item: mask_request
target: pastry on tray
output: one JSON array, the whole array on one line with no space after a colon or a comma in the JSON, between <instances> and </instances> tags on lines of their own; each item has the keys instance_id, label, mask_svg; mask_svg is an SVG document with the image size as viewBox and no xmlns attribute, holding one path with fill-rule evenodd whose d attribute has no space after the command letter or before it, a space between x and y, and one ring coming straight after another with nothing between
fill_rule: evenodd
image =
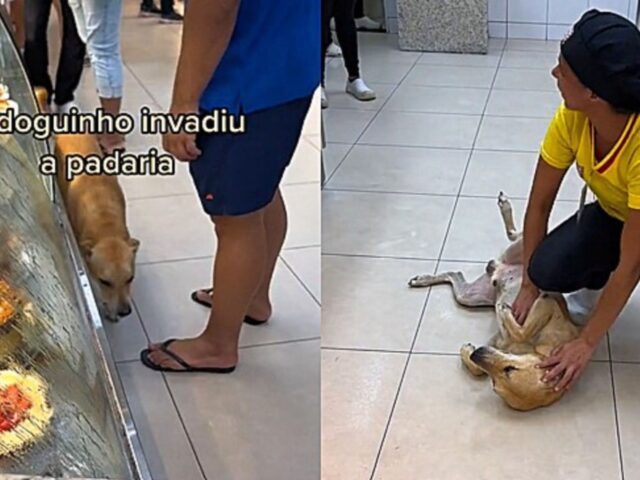
<instances>
[{"instance_id":1,"label":"pastry on tray","mask_svg":"<svg viewBox=\"0 0 640 480\"><path fill-rule=\"evenodd\" d=\"M10 98L10 94L8 86L4 84L0 83L0 112L3 112L9 109L13 109L17 114L18 106L16 102Z\"/></svg>"},{"instance_id":2,"label":"pastry on tray","mask_svg":"<svg viewBox=\"0 0 640 480\"><path fill-rule=\"evenodd\" d=\"M2 370L0 374L0 457L17 453L24 448L40 440L44 435L49 425L53 413L47 402L47 388L43 379L32 373L28 373L17 370Z\"/></svg>"},{"instance_id":3,"label":"pastry on tray","mask_svg":"<svg viewBox=\"0 0 640 480\"><path fill-rule=\"evenodd\" d=\"M6 281L0 279L0 327L2 327L10 322L15 315L16 311L15 306L16 301L15 296Z\"/></svg>"}]
</instances>

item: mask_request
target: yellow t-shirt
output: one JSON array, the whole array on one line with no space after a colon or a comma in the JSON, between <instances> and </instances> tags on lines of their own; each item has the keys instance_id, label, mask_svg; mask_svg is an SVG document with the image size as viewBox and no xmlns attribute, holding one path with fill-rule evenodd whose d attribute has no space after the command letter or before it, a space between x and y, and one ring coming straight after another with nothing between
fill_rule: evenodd
<instances>
[{"instance_id":1,"label":"yellow t-shirt","mask_svg":"<svg viewBox=\"0 0 640 480\"><path fill-rule=\"evenodd\" d=\"M626 221L630 209L640 209L640 114L631 115L623 132L615 145L604 158L598 161L595 156L593 139L594 134L590 121L583 113L568 109L563 102L556 112L549 126L541 147L541 156L549 165L562 169L568 169L575 161L579 173L595 195L603 209L610 215L622 221Z\"/></svg>"}]
</instances>

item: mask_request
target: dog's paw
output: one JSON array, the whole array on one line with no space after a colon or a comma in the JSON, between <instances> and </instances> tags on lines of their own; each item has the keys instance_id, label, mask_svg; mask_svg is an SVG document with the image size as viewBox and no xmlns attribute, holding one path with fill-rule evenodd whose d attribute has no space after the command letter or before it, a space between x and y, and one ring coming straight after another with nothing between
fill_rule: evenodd
<instances>
[{"instance_id":1,"label":"dog's paw","mask_svg":"<svg viewBox=\"0 0 640 480\"><path fill-rule=\"evenodd\" d=\"M473 344L469 343L465 343L460 349L460 355L464 357L469 356L474 352L476 348Z\"/></svg>"},{"instance_id":2,"label":"dog's paw","mask_svg":"<svg viewBox=\"0 0 640 480\"><path fill-rule=\"evenodd\" d=\"M408 283L409 287L414 288L426 287L433 284L433 275L418 275L410 279Z\"/></svg>"}]
</instances>

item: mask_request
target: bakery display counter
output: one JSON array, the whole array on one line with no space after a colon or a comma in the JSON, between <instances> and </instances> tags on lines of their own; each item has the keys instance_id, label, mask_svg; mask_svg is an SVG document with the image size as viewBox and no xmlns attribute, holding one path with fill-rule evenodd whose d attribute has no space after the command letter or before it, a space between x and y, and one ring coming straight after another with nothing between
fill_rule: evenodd
<instances>
[{"instance_id":1,"label":"bakery display counter","mask_svg":"<svg viewBox=\"0 0 640 480\"><path fill-rule=\"evenodd\" d=\"M41 175L38 168L40 157L49 151L48 145L29 134L0 134L0 480L53 478L147 480L151 479L126 403L93 294L64 210L59 203L53 178ZM34 114L37 110L35 99L4 18L0 17L0 113L8 108Z\"/></svg>"}]
</instances>

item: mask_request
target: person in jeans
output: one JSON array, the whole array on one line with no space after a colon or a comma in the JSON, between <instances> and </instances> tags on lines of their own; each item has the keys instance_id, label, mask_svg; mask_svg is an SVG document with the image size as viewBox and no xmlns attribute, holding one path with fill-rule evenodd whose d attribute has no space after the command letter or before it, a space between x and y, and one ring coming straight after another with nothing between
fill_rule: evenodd
<instances>
[{"instance_id":1,"label":"person in jeans","mask_svg":"<svg viewBox=\"0 0 640 480\"><path fill-rule=\"evenodd\" d=\"M206 328L196 337L176 340L172 339L153 345L141 352L141 362L153 370L183 372L231 373L238 362L238 342L243 323L262 325L269 321L272 313L270 289L274 271L287 231L287 213L279 187L282 177L294 154L313 95L319 84L320 6L318 0L229 0L212 2L206 1L190 2L186 11L181 50L170 111L171 115L207 113L223 108L233 115L243 114L246 118L245 133L190 134L185 132L163 135L163 147L181 161L187 161L202 207L213 223L217 240L217 250L214 262L213 287L192 292L192 300L211 308ZM273 56L274 47L286 45L285 54Z\"/></svg>"},{"instance_id":2,"label":"person in jeans","mask_svg":"<svg viewBox=\"0 0 640 480\"><path fill-rule=\"evenodd\" d=\"M635 25L617 14L590 9L575 25L572 33L561 45L558 63L552 71L564 102L557 110L544 138L525 216L523 242L523 263L526 268L520 291L513 305L515 321L526 326L526 316L541 291L568 294L587 290L599 295L578 338L557 348L538 366L546 370L543 379L558 391L573 386L588 364L596 348L622 311L640 279L640 58L640 32ZM597 201L580 207L578 212L547 234L549 217L561 183L568 169L574 164L587 187L594 193Z\"/></svg>"},{"instance_id":3,"label":"person in jeans","mask_svg":"<svg viewBox=\"0 0 640 480\"><path fill-rule=\"evenodd\" d=\"M357 33L354 16L355 6L355 0L322 0L322 38L321 61L322 95L322 108L328 108L328 99L324 88L325 64L327 50L332 43L330 24L331 17L335 18L337 36L341 49L348 76L346 87L346 92L361 101L370 101L376 98L374 91L368 87L361 77L359 65Z\"/></svg>"},{"instance_id":4,"label":"person in jeans","mask_svg":"<svg viewBox=\"0 0 640 480\"><path fill-rule=\"evenodd\" d=\"M160 15L161 19L160 18L161 23L174 23L183 21L183 16L176 12L174 8L174 0L160 0L160 8L156 7L154 0L143 0L140 6L140 16L146 17L147 16Z\"/></svg>"},{"instance_id":5,"label":"person in jeans","mask_svg":"<svg viewBox=\"0 0 640 480\"><path fill-rule=\"evenodd\" d=\"M95 81L101 106L106 113L116 116L120 113L123 94L123 64L121 54L120 29L123 5L122 0L68 0L76 20L79 35L86 44L95 77ZM116 150L125 148L124 136L115 132L106 132L98 137L99 144L105 153L110 154Z\"/></svg>"},{"instance_id":6,"label":"person in jeans","mask_svg":"<svg viewBox=\"0 0 640 480\"><path fill-rule=\"evenodd\" d=\"M46 89L50 100L54 105L53 111L59 113L68 113L74 104L74 93L79 84L84 66L85 46L78 33L75 20L67 0L60 0L61 11L63 19L62 26L63 32L59 63L54 86L49 75L49 64L47 34L49 19L53 0L25 0L25 40L24 63L29 80L34 87L42 87Z\"/></svg>"}]
</instances>

